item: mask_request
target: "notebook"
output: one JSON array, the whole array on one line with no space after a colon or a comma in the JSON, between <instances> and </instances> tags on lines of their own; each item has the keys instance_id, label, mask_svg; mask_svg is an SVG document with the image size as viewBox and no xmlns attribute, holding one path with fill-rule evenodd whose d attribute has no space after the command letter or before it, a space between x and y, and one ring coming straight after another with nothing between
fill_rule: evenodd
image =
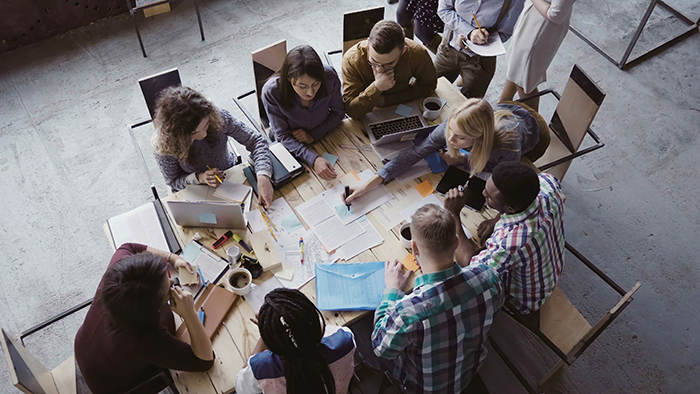
<instances>
[{"instance_id":1,"label":"notebook","mask_svg":"<svg viewBox=\"0 0 700 394\"><path fill-rule=\"evenodd\" d=\"M209 284L195 302L195 308L198 312L201 307L204 311L205 316L204 321L204 328L211 341L237 298L239 297L232 292L214 284ZM185 323L181 324L176 333L176 336L183 341L190 344L190 337Z\"/></svg>"}]
</instances>

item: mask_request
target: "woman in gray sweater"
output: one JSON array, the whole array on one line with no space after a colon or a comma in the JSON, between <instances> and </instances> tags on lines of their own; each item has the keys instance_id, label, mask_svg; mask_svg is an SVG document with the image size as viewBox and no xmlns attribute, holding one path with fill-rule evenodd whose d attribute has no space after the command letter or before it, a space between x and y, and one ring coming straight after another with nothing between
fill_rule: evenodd
<instances>
[{"instance_id":1,"label":"woman in gray sweater","mask_svg":"<svg viewBox=\"0 0 700 394\"><path fill-rule=\"evenodd\" d=\"M229 112L215 106L200 93L188 87L178 86L164 89L158 101L154 121L157 130L154 140L156 158L167 184L171 187L174 192L184 189L187 184L206 184L213 187L220 185L217 177L223 180L225 176L224 170L235 165L235 157L228 149L227 140L230 136L243 145L250 152L253 159L257 178L259 203L267 208L272 203L273 189L270 178L273 170L268 142L262 135L231 116Z\"/></svg>"},{"instance_id":2,"label":"woman in gray sweater","mask_svg":"<svg viewBox=\"0 0 700 394\"><path fill-rule=\"evenodd\" d=\"M453 165L463 165L472 176L482 172L490 172L499 163L505 161L517 161L524 155L533 162L541 157L549 143L549 135L547 130L541 131L539 116L524 106L513 102L496 104L492 107L486 100L473 98L467 100L453 111L450 117L436 128L421 143L402 153L385 165L367 182L352 189L352 193L346 200L350 202L382 183L398 176L418 162L433 153L446 149L443 159ZM467 151L468 155L461 154L460 149Z\"/></svg>"}]
</instances>

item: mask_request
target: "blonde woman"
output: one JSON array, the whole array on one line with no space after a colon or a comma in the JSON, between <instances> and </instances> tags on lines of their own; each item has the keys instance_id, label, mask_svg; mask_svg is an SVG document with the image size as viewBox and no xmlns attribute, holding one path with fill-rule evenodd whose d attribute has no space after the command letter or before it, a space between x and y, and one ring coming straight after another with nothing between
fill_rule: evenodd
<instances>
[{"instance_id":1,"label":"blonde woman","mask_svg":"<svg viewBox=\"0 0 700 394\"><path fill-rule=\"evenodd\" d=\"M377 186L398 176L419 161L433 153L447 149L443 157L451 165L461 165L473 175L483 172L490 173L498 163L506 161L517 161L524 155L534 162L537 158L541 157L549 143L549 136L546 124L541 117L525 106L515 102L501 103L492 107L486 100L473 98L467 100L453 111L450 118L437 127L423 142L398 156L385 165L367 182L355 188L346 200L350 202ZM540 138L540 128L545 129L544 138ZM467 151L468 155L461 154L460 149Z\"/></svg>"},{"instance_id":2,"label":"blonde woman","mask_svg":"<svg viewBox=\"0 0 700 394\"><path fill-rule=\"evenodd\" d=\"M273 171L271 156L267 140L260 134L232 116L228 111L217 107L198 92L188 87L178 86L164 89L158 100L155 114L154 123L157 129L154 140L156 158L166 182L174 192L184 189L189 184L206 184L213 187L219 186L219 179L225 179L224 170L232 167L235 163L234 157L228 149L227 138L232 137L249 151L253 159L257 178L259 202L266 208L272 203L273 189L270 178Z\"/></svg>"}]
</instances>

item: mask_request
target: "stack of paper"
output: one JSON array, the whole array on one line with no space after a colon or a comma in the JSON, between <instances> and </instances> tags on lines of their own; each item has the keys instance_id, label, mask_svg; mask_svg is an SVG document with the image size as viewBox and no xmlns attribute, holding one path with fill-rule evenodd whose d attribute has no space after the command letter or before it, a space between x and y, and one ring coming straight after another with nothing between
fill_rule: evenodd
<instances>
[{"instance_id":1,"label":"stack of paper","mask_svg":"<svg viewBox=\"0 0 700 394\"><path fill-rule=\"evenodd\" d=\"M250 186L245 185L227 180L224 180L222 184L217 187L213 194L214 196L238 203L243 203L248 195L249 195L252 189Z\"/></svg>"},{"instance_id":2,"label":"stack of paper","mask_svg":"<svg viewBox=\"0 0 700 394\"><path fill-rule=\"evenodd\" d=\"M355 239L366 231L358 222L352 222L346 225L337 217L335 213L325 201L323 195L320 194L302 204L297 207L297 212L318 238L328 251L333 251L350 241Z\"/></svg>"}]
</instances>

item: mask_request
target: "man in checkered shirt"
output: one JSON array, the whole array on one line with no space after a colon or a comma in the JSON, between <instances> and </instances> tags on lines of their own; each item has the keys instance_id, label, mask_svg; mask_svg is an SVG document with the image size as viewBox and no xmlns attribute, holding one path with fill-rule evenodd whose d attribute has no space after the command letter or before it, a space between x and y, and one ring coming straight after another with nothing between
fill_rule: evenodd
<instances>
[{"instance_id":1,"label":"man in checkered shirt","mask_svg":"<svg viewBox=\"0 0 700 394\"><path fill-rule=\"evenodd\" d=\"M530 324L538 325L539 317L537 312L555 288L562 271L565 241L563 220L564 198L559 182L554 176L544 173L538 174L529 166L520 162L504 162L497 165L487 182L483 193L487 204L501 213L498 218L481 224L478 231L481 238L489 237L485 244L485 249L477 255L460 226L457 226L458 246L456 254L457 260L462 266L485 264L495 269L501 278L505 288L512 297L512 303L522 315L529 315ZM457 219L464 204L464 195L455 188L446 194L445 206Z\"/></svg>"},{"instance_id":2,"label":"man in checkered shirt","mask_svg":"<svg viewBox=\"0 0 700 394\"><path fill-rule=\"evenodd\" d=\"M411 228L413 253L423 274L416 278L413 290L408 296L402 290L410 274L398 261L388 262L385 273L386 288L382 301L375 314L372 343L376 356L393 361L393 376L403 384L406 393L436 393L445 394L460 393L465 390L476 374L487 353L485 343L495 314L503 305L504 293L500 279L494 270L483 264L476 264L463 268L454 262L454 254L457 243L454 218L448 211L436 205L430 204L419 209L412 217ZM481 379L474 379L476 385Z\"/></svg>"}]
</instances>

